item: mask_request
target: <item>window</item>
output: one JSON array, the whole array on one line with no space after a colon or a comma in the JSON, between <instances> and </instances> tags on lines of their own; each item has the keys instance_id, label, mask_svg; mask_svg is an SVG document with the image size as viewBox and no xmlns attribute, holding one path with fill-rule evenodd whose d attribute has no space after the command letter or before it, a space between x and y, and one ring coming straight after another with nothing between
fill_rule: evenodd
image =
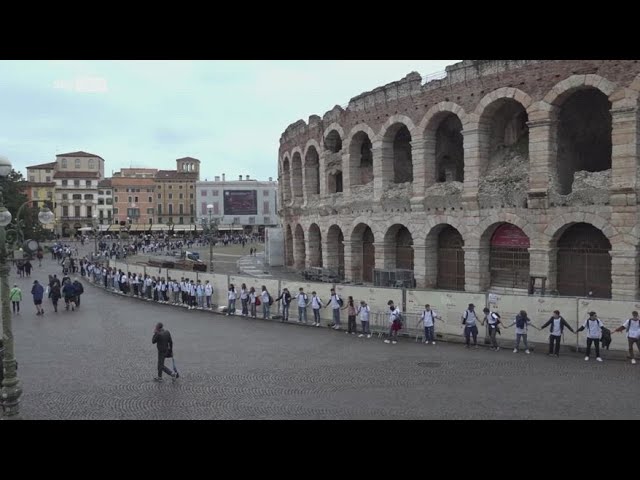
<instances>
[{"instance_id":1,"label":"window","mask_svg":"<svg viewBox=\"0 0 640 480\"><path fill-rule=\"evenodd\" d=\"M72 197L73 200L81 200L82 196L81 194L73 194Z\"/></svg>"},{"instance_id":2,"label":"window","mask_svg":"<svg viewBox=\"0 0 640 480\"><path fill-rule=\"evenodd\" d=\"M190 185L190 189L193 189L194 188L193 185Z\"/></svg>"},{"instance_id":3,"label":"window","mask_svg":"<svg viewBox=\"0 0 640 480\"><path fill-rule=\"evenodd\" d=\"M104 205L104 199L100 198L98 200L98 205Z\"/></svg>"},{"instance_id":4,"label":"window","mask_svg":"<svg viewBox=\"0 0 640 480\"><path fill-rule=\"evenodd\" d=\"M161 215L162 213L162 206L163 205L159 204L158 203L157 208L158 215Z\"/></svg>"},{"instance_id":5,"label":"window","mask_svg":"<svg viewBox=\"0 0 640 480\"><path fill-rule=\"evenodd\" d=\"M138 203L139 199L138 201L139 197L137 196L134 197L134 202L137 203Z\"/></svg>"},{"instance_id":6,"label":"window","mask_svg":"<svg viewBox=\"0 0 640 480\"><path fill-rule=\"evenodd\" d=\"M79 187L80 185L80 180L74 180L74 186Z\"/></svg>"},{"instance_id":7,"label":"window","mask_svg":"<svg viewBox=\"0 0 640 480\"><path fill-rule=\"evenodd\" d=\"M267 190L263 190L263 196L269 196L269 191Z\"/></svg>"},{"instance_id":8,"label":"window","mask_svg":"<svg viewBox=\"0 0 640 480\"><path fill-rule=\"evenodd\" d=\"M152 196L149 196L148 199L148 203L151 203L153 200Z\"/></svg>"},{"instance_id":9,"label":"window","mask_svg":"<svg viewBox=\"0 0 640 480\"><path fill-rule=\"evenodd\" d=\"M172 193L169 194L169 199L173 199Z\"/></svg>"},{"instance_id":10,"label":"window","mask_svg":"<svg viewBox=\"0 0 640 480\"><path fill-rule=\"evenodd\" d=\"M63 217L68 217L69 215L68 206L63 206L62 209L63 214L62 212Z\"/></svg>"},{"instance_id":11,"label":"window","mask_svg":"<svg viewBox=\"0 0 640 480\"><path fill-rule=\"evenodd\" d=\"M207 208L207 204L206 202L202 202L201 205L201 214L207 214L208 212Z\"/></svg>"},{"instance_id":12,"label":"window","mask_svg":"<svg viewBox=\"0 0 640 480\"><path fill-rule=\"evenodd\" d=\"M249 217L249 224L255 224L255 217Z\"/></svg>"},{"instance_id":13,"label":"window","mask_svg":"<svg viewBox=\"0 0 640 480\"><path fill-rule=\"evenodd\" d=\"M46 181L47 183L51 182L51 176L46 176Z\"/></svg>"},{"instance_id":14,"label":"window","mask_svg":"<svg viewBox=\"0 0 640 480\"><path fill-rule=\"evenodd\" d=\"M93 194L85 194L84 199L87 200L93 200L94 198Z\"/></svg>"},{"instance_id":15,"label":"window","mask_svg":"<svg viewBox=\"0 0 640 480\"><path fill-rule=\"evenodd\" d=\"M152 189L148 188L146 190L147 193L152 193Z\"/></svg>"},{"instance_id":16,"label":"window","mask_svg":"<svg viewBox=\"0 0 640 480\"><path fill-rule=\"evenodd\" d=\"M62 200L68 200L68 195L67 193L63 193L62 196Z\"/></svg>"},{"instance_id":17,"label":"window","mask_svg":"<svg viewBox=\"0 0 640 480\"><path fill-rule=\"evenodd\" d=\"M87 214L86 216L90 218L92 217L92 208L91 206L87 206L86 209Z\"/></svg>"},{"instance_id":18,"label":"window","mask_svg":"<svg viewBox=\"0 0 640 480\"><path fill-rule=\"evenodd\" d=\"M194 204L190 204L190 214L192 215L194 214L195 206Z\"/></svg>"},{"instance_id":19,"label":"window","mask_svg":"<svg viewBox=\"0 0 640 480\"><path fill-rule=\"evenodd\" d=\"M213 213L217 215L218 213L219 215L219 206L218 202L214 202L213 205Z\"/></svg>"},{"instance_id":20,"label":"window","mask_svg":"<svg viewBox=\"0 0 640 480\"><path fill-rule=\"evenodd\" d=\"M74 216L77 218L81 217L81 207L79 206L75 206L74 209Z\"/></svg>"},{"instance_id":21,"label":"window","mask_svg":"<svg viewBox=\"0 0 640 480\"><path fill-rule=\"evenodd\" d=\"M77 158L76 160L75 158L75 168L77 169L81 168L81 160Z\"/></svg>"},{"instance_id":22,"label":"window","mask_svg":"<svg viewBox=\"0 0 640 480\"><path fill-rule=\"evenodd\" d=\"M169 204L168 207L168 214L171 215L173 214L173 204Z\"/></svg>"},{"instance_id":23,"label":"window","mask_svg":"<svg viewBox=\"0 0 640 480\"><path fill-rule=\"evenodd\" d=\"M109 220L111 219L112 215L112 214L111 210L107 210L107 216Z\"/></svg>"},{"instance_id":24,"label":"window","mask_svg":"<svg viewBox=\"0 0 640 480\"><path fill-rule=\"evenodd\" d=\"M111 195L111 191L109 190L107 190L106 193L106 195Z\"/></svg>"},{"instance_id":25,"label":"window","mask_svg":"<svg viewBox=\"0 0 640 480\"><path fill-rule=\"evenodd\" d=\"M112 205L113 201L112 198L106 198L106 204L108 205Z\"/></svg>"},{"instance_id":26,"label":"window","mask_svg":"<svg viewBox=\"0 0 640 480\"><path fill-rule=\"evenodd\" d=\"M179 195L179 199L183 199L183 195L181 192Z\"/></svg>"},{"instance_id":27,"label":"window","mask_svg":"<svg viewBox=\"0 0 640 480\"><path fill-rule=\"evenodd\" d=\"M194 194L192 193L190 193L190 199L193 199L194 198Z\"/></svg>"},{"instance_id":28,"label":"window","mask_svg":"<svg viewBox=\"0 0 640 480\"><path fill-rule=\"evenodd\" d=\"M86 186L92 186L92 181L90 180L86 180Z\"/></svg>"},{"instance_id":29,"label":"window","mask_svg":"<svg viewBox=\"0 0 640 480\"><path fill-rule=\"evenodd\" d=\"M219 196L219 191L217 190L213 190L212 192L212 196L217 197L215 196Z\"/></svg>"},{"instance_id":30,"label":"window","mask_svg":"<svg viewBox=\"0 0 640 480\"><path fill-rule=\"evenodd\" d=\"M161 199L161 195L159 192L157 195L158 200L159 199Z\"/></svg>"},{"instance_id":31,"label":"window","mask_svg":"<svg viewBox=\"0 0 640 480\"><path fill-rule=\"evenodd\" d=\"M207 195L207 190L201 190L201 195L202 197L206 197Z\"/></svg>"},{"instance_id":32,"label":"window","mask_svg":"<svg viewBox=\"0 0 640 480\"><path fill-rule=\"evenodd\" d=\"M67 159L62 159L61 164L62 169L67 169Z\"/></svg>"},{"instance_id":33,"label":"window","mask_svg":"<svg viewBox=\"0 0 640 480\"><path fill-rule=\"evenodd\" d=\"M99 210L99 216L100 220L103 220L104 216L104 210Z\"/></svg>"},{"instance_id":34,"label":"window","mask_svg":"<svg viewBox=\"0 0 640 480\"><path fill-rule=\"evenodd\" d=\"M152 215L153 215L154 211L154 209L152 208L147 208L147 214Z\"/></svg>"},{"instance_id":35,"label":"window","mask_svg":"<svg viewBox=\"0 0 640 480\"><path fill-rule=\"evenodd\" d=\"M239 224L241 223L240 221L240 217L234 217L233 219L233 223L235 224Z\"/></svg>"},{"instance_id":36,"label":"window","mask_svg":"<svg viewBox=\"0 0 640 480\"><path fill-rule=\"evenodd\" d=\"M118 203L118 196L115 196L114 198L114 202L117 203Z\"/></svg>"},{"instance_id":37,"label":"window","mask_svg":"<svg viewBox=\"0 0 640 480\"><path fill-rule=\"evenodd\" d=\"M169 184L168 189L172 189L172 185L170 185Z\"/></svg>"},{"instance_id":38,"label":"window","mask_svg":"<svg viewBox=\"0 0 640 480\"><path fill-rule=\"evenodd\" d=\"M113 208L113 214L116 215L119 213L119 209L117 208Z\"/></svg>"},{"instance_id":39,"label":"window","mask_svg":"<svg viewBox=\"0 0 640 480\"><path fill-rule=\"evenodd\" d=\"M263 204L263 214L270 214L269 208L270 206L270 202L268 201L264 201Z\"/></svg>"},{"instance_id":40,"label":"window","mask_svg":"<svg viewBox=\"0 0 640 480\"><path fill-rule=\"evenodd\" d=\"M35 176L30 176L29 179L30 182L34 182L35 184Z\"/></svg>"},{"instance_id":41,"label":"window","mask_svg":"<svg viewBox=\"0 0 640 480\"><path fill-rule=\"evenodd\" d=\"M194 218L192 217L190 217L190 223L194 223Z\"/></svg>"},{"instance_id":42,"label":"window","mask_svg":"<svg viewBox=\"0 0 640 480\"><path fill-rule=\"evenodd\" d=\"M139 187L138 189L135 189L136 194L137 193L141 192L140 191Z\"/></svg>"},{"instance_id":43,"label":"window","mask_svg":"<svg viewBox=\"0 0 640 480\"><path fill-rule=\"evenodd\" d=\"M180 184L179 189L182 189L184 187L181 185Z\"/></svg>"},{"instance_id":44,"label":"window","mask_svg":"<svg viewBox=\"0 0 640 480\"><path fill-rule=\"evenodd\" d=\"M162 224L162 217L158 217L158 223Z\"/></svg>"},{"instance_id":45,"label":"window","mask_svg":"<svg viewBox=\"0 0 640 480\"><path fill-rule=\"evenodd\" d=\"M47 197L48 199L52 199L53 197L53 192L49 191L47 193Z\"/></svg>"},{"instance_id":46,"label":"window","mask_svg":"<svg viewBox=\"0 0 640 480\"><path fill-rule=\"evenodd\" d=\"M67 186L68 185L68 181L65 179L61 181L61 185L63 186Z\"/></svg>"},{"instance_id":47,"label":"window","mask_svg":"<svg viewBox=\"0 0 640 480\"><path fill-rule=\"evenodd\" d=\"M179 214L181 214L181 216L184 212L183 211L183 204L181 204L183 203L179 204Z\"/></svg>"},{"instance_id":48,"label":"window","mask_svg":"<svg viewBox=\"0 0 640 480\"><path fill-rule=\"evenodd\" d=\"M51 173L51 169L46 169L45 172L46 173L48 174Z\"/></svg>"},{"instance_id":49,"label":"window","mask_svg":"<svg viewBox=\"0 0 640 480\"><path fill-rule=\"evenodd\" d=\"M270 217L266 216L264 218L264 224L266 225L270 225L271 223Z\"/></svg>"},{"instance_id":50,"label":"window","mask_svg":"<svg viewBox=\"0 0 640 480\"><path fill-rule=\"evenodd\" d=\"M132 196L129 196L128 199L128 203L132 203Z\"/></svg>"},{"instance_id":51,"label":"window","mask_svg":"<svg viewBox=\"0 0 640 480\"><path fill-rule=\"evenodd\" d=\"M179 217L179 224L183 224L184 223L183 221L183 217Z\"/></svg>"},{"instance_id":52,"label":"window","mask_svg":"<svg viewBox=\"0 0 640 480\"><path fill-rule=\"evenodd\" d=\"M133 219L135 219L139 218L140 214L140 209L138 208L128 208L127 211L127 216Z\"/></svg>"},{"instance_id":53,"label":"window","mask_svg":"<svg viewBox=\"0 0 640 480\"><path fill-rule=\"evenodd\" d=\"M89 159L88 162L88 168L91 169L95 169L95 159Z\"/></svg>"},{"instance_id":54,"label":"window","mask_svg":"<svg viewBox=\"0 0 640 480\"><path fill-rule=\"evenodd\" d=\"M104 191L103 190L99 190L98 193L100 195L104 195Z\"/></svg>"},{"instance_id":55,"label":"window","mask_svg":"<svg viewBox=\"0 0 640 480\"><path fill-rule=\"evenodd\" d=\"M118 192L118 189L116 188L115 187L114 192ZM110 194L109 192L108 194Z\"/></svg>"}]
</instances>

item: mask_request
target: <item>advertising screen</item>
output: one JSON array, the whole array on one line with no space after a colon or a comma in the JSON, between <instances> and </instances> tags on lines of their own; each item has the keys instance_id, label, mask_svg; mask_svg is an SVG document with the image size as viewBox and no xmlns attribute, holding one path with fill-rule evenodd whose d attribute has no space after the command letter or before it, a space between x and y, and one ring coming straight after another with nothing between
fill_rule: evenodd
<instances>
[{"instance_id":1,"label":"advertising screen","mask_svg":"<svg viewBox=\"0 0 640 480\"><path fill-rule=\"evenodd\" d=\"M224 215L257 215L257 190L243 190L239 191L233 190L224 190Z\"/></svg>"}]
</instances>

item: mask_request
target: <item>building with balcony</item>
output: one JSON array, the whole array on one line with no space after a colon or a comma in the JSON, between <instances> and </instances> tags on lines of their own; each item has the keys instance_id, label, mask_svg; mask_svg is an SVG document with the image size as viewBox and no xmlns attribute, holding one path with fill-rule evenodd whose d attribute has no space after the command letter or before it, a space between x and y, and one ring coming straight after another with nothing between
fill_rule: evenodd
<instances>
[{"instance_id":1,"label":"building with balcony","mask_svg":"<svg viewBox=\"0 0 640 480\"><path fill-rule=\"evenodd\" d=\"M154 224L155 204L154 193L155 195L157 169L141 168L123 168L119 172L115 172L111 179L111 185L113 189L113 217L115 222L119 223L124 222L134 231L147 230Z\"/></svg>"},{"instance_id":2,"label":"building with balcony","mask_svg":"<svg viewBox=\"0 0 640 480\"><path fill-rule=\"evenodd\" d=\"M192 230L196 222L195 199L195 184L199 180L200 160L190 157L185 157L176 160L177 170L158 170L155 176L155 219L154 223L158 224L153 229L161 229L170 228L175 231Z\"/></svg>"},{"instance_id":3,"label":"building with balcony","mask_svg":"<svg viewBox=\"0 0 640 480\"><path fill-rule=\"evenodd\" d=\"M110 178L102 179L98 184L97 208L98 218L98 222L101 231L107 230L108 226L114 222L113 211L113 191Z\"/></svg>"},{"instance_id":4,"label":"building with balcony","mask_svg":"<svg viewBox=\"0 0 640 480\"><path fill-rule=\"evenodd\" d=\"M51 162L49 163L41 164L27 167L26 187L25 192L29 200L38 201L48 201L47 206L53 210L54 206L55 184L53 177L57 163Z\"/></svg>"}]
</instances>

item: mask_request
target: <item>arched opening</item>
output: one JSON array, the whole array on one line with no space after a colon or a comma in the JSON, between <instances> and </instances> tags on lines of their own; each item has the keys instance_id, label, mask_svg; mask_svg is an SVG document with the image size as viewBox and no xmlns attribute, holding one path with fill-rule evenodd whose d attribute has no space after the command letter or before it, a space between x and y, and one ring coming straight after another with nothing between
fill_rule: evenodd
<instances>
[{"instance_id":1,"label":"arched opening","mask_svg":"<svg viewBox=\"0 0 640 480\"><path fill-rule=\"evenodd\" d=\"M392 139L393 167L393 183L404 183L413 181L413 172L411 143L411 135L407 127L402 124L394 124L388 131L385 137Z\"/></svg>"},{"instance_id":2,"label":"arched opening","mask_svg":"<svg viewBox=\"0 0 640 480\"><path fill-rule=\"evenodd\" d=\"M305 262L306 258L305 245L304 232L301 226L298 224L295 230L295 264L296 268L303 269L305 268Z\"/></svg>"},{"instance_id":3,"label":"arched opening","mask_svg":"<svg viewBox=\"0 0 640 480\"><path fill-rule=\"evenodd\" d=\"M517 226L509 223L503 223L496 227L490 239L490 259L489 263L491 287L507 288L528 290L530 265L529 252L530 241L527 235Z\"/></svg>"},{"instance_id":4,"label":"arched opening","mask_svg":"<svg viewBox=\"0 0 640 480\"><path fill-rule=\"evenodd\" d=\"M325 149L333 153L339 153L342 149L342 140L337 130L333 130L328 133L325 139Z\"/></svg>"},{"instance_id":5,"label":"arched opening","mask_svg":"<svg viewBox=\"0 0 640 480\"><path fill-rule=\"evenodd\" d=\"M310 146L305 157L305 170L306 190L307 196L320 194L319 158L318 152L314 146Z\"/></svg>"},{"instance_id":6,"label":"arched opening","mask_svg":"<svg viewBox=\"0 0 640 480\"><path fill-rule=\"evenodd\" d=\"M414 256L412 235L406 227L400 224L396 224L389 228L385 236L385 248L387 255L385 259L385 267L388 269L405 270L409 270L413 271L414 265Z\"/></svg>"},{"instance_id":7,"label":"arched opening","mask_svg":"<svg viewBox=\"0 0 640 480\"><path fill-rule=\"evenodd\" d=\"M375 258L374 236L372 230L367 224L361 223L356 226L351 236L351 244L352 250L351 254L352 264L352 272L351 276L354 281L361 281L367 283L372 283L374 278Z\"/></svg>"},{"instance_id":8,"label":"arched opening","mask_svg":"<svg viewBox=\"0 0 640 480\"><path fill-rule=\"evenodd\" d=\"M310 226L308 235L309 235L309 250L308 254L309 258L309 267L322 267L323 265L322 259L321 236L320 228L315 223Z\"/></svg>"},{"instance_id":9,"label":"arched opening","mask_svg":"<svg viewBox=\"0 0 640 480\"><path fill-rule=\"evenodd\" d=\"M448 224L442 228L437 238L438 243L437 248L437 274L436 287L442 289L463 291L465 288L465 275L464 252L463 248L464 242L462 237L458 230Z\"/></svg>"},{"instance_id":10,"label":"arched opening","mask_svg":"<svg viewBox=\"0 0 640 480\"><path fill-rule=\"evenodd\" d=\"M605 94L596 88L586 88L571 93L561 105L558 117L557 154L557 169L558 193L565 195L577 189L575 183L589 183L588 178L595 172L603 172L611 169L612 163L612 129L611 104ZM600 179L605 182L604 188L608 188L608 177Z\"/></svg>"},{"instance_id":11,"label":"arched opening","mask_svg":"<svg viewBox=\"0 0 640 480\"><path fill-rule=\"evenodd\" d=\"M291 226L288 225L286 229L285 253L285 262L286 266L294 266L293 238Z\"/></svg>"},{"instance_id":12,"label":"arched opening","mask_svg":"<svg viewBox=\"0 0 640 480\"><path fill-rule=\"evenodd\" d=\"M360 131L353 136L350 147L350 173L351 185L365 185L373 181L373 165L372 144L368 135L364 132Z\"/></svg>"},{"instance_id":13,"label":"arched opening","mask_svg":"<svg viewBox=\"0 0 640 480\"><path fill-rule=\"evenodd\" d=\"M70 227L68 223L63 223L62 226L62 236L67 237L70 235Z\"/></svg>"},{"instance_id":14,"label":"arched opening","mask_svg":"<svg viewBox=\"0 0 640 480\"><path fill-rule=\"evenodd\" d=\"M302 164L301 155L297 152L292 155L292 167L291 171L292 179L292 192L294 197L302 197L303 193L302 168Z\"/></svg>"},{"instance_id":15,"label":"arched opening","mask_svg":"<svg viewBox=\"0 0 640 480\"><path fill-rule=\"evenodd\" d=\"M500 207L505 206L526 207L528 184L529 144L528 114L522 104L511 98L500 98L485 108L480 120L480 157L479 202L482 207Z\"/></svg>"},{"instance_id":16,"label":"arched opening","mask_svg":"<svg viewBox=\"0 0 640 480\"><path fill-rule=\"evenodd\" d=\"M339 193L343 192L343 176L341 170L334 170L328 174L328 189L329 193Z\"/></svg>"},{"instance_id":17,"label":"arched opening","mask_svg":"<svg viewBox=\"0 0 640 480\"><path fill-rule=\"evenodd\" d=\"M601 230L588 223L578 223L569 227L559 238L557 244L557 290L560 295L571 296L591 296L599 298L611 298L612 281L611 274L611 243Z\"/></svg>"},{"instance_id":18,"label":"arched opening","mask_svg":"<svg viewBox=\"0 0 640 480\"><path fill-rule=\"evenodd\" d=\"M327 267L337 273L340 278L344 278L344 237L340 228L336 225L332 225L329 229L327 235L327 256L326 263Z\"/></svg>"},{"instance_id":19,"label":"arched opening","mask_svg":"<svg viewBox=\"0 0 640 480\"><path fill-rule=\"evenodd\" d=\"M289 159L285 158L283 162L282 175L283 185L281 185L283 198L284 203L285 202L291 201L290 190L291 181L290 176L290 168Z\"/></svg>"},{"instance_id":20,"label":"arched opening","mask_svg":"<svg viewBox=\"0 0 640 480\"><path fill-rule=\"evenodd\" d=\"M436 181L440 183L445 182L464 182L464 152L461 120L454 113L446 113L440 123L435 133L436 143L435 147L436 157Z\"/></svg>"}]
</instances>

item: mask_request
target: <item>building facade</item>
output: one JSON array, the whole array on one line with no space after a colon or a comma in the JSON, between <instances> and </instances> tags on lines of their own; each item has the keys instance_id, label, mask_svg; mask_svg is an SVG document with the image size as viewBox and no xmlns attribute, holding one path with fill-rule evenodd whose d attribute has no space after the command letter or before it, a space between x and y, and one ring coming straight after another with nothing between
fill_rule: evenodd
<instances>
[{"instance_id":1,"label":"building facade","mask_svg":"<svg viewBox=\"0 0 640 480\"><path fill-rule=\"evenodd\" d=\"M113 211L113 190L110 177L102 180L98 184L97 208L98 216L98 223L101 227L100 230L105 230L114 222Z\"/></svg>"},{"instance_id":2,"label":"building facade","mask_svg":"<svg viewBox=\"0 0 640 480\"><path fill-rule=\"evenodd\" d=\"M290 125L281 136L279 154L280 201L285 233L285 264L297 268L320 266L340 271L348 281L369 283L409 272L418 288L481 292L537 291L544 286L546 293L627 300L638 298L640 281L638 210L640 123L639 113L640 65L637 61L582 60L578 61L465 61L448 67L445 78L424 83L418 73L353 98L346 109L336 106L321 118L315 115Z\"/></svg>"},{"instance_id":3,"label":"building facade","mask_svg":"<svg viewBox=\"0 0 640 480\"><path fill-rule=\"evenodd\" d=\"M73 236L81 227L94 227L94 215L97 215L98 193L98 184L104 175L104 159L93 154L80 151L57 155L55 172L53 176L55 183L55 196L56 232L64 236Z\"/></svg>"},{"instance_id":4,"label":"building facade","mask_svg":"<svg viewBox=\"0 0 640 480\"><path fill-rule=\"evenodd\" d=\"M217 221L220 230L233 229L256 233L264 231L265 227L278 225L277 209L278 205L278 184L271 178L267 181L252 180L248 174L245 179L240 175L238 180L227 181L224 173L221 177L215 176L213 181L202 181L196 182L196 214L198 223L207 223L210 219ZM210 212L208 208L210 204L212 207Z\"/></svg>"},{"instance_id":5,"label":"building facade","mask_svg":"<svg viewBox=\"0 0 640 480\"><path fill-rule=\"evenodd\" d=\"M25 193L30 201L43 201L47 202L47 206L53 210L55 189L55 182L53 178L56 166L56 162L46 163L27 167L27 180Z\"/></svg>"},{"instance_id":6,"label":"building facade","mask_svg":"<svg viewBox=\"0 0 640 480\"><path fill-rule=\"evenodd\" d=\"M156 185L155 177L158 173L158 169L138 168L124 168L113 174L111 180L113 191L113 213L115 222L125 222L132 226L132 230L148 230L154 221L154 207L155 203L154 196Z\"/></svg>"},{"instance_id":7,"label":"building facade","mask_svg":"<svg viewBox=\"0 0 640 480\"><path fill-rule=\"evenodd\" d=\"M155 219L153 223L157 224L154 229L167 228L172 225L175 231L186 230L196 222L195 199L195 184L199 180L200 160L190 157L185 157L176 160L177 170L158 170L155 176Z\"/></svg>"}]
</instances>

